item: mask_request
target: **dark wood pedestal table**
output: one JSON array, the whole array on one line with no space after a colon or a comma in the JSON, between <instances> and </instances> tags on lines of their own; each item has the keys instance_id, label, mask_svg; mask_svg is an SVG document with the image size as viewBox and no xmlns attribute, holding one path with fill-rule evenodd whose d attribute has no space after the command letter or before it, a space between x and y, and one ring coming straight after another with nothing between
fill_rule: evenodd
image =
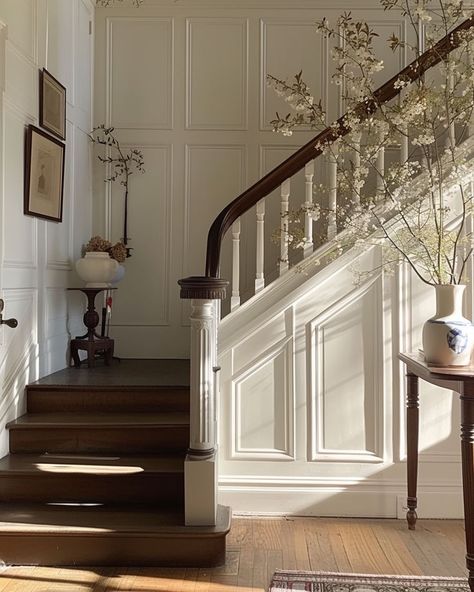
<instances>
[{"instance_id":1,"label":"dark wood pedestal table","mask_svg":"<svg viewBox=\"0 0 474 592\"><path fill-rule=\"evenodd\" d=\"M99 323L99 315L95 309L95 299L98 294L105 290L111 290L116 288L68 288L69 291L80 291L86 295L87 299L87 310L84 315L83 320L88 332L71 340L70 347L71 356L75 367L79 368L81 365L81 360L79 354L79 350L83 350L87 351L87 363L89 368L95 366L95 356L96 352L102 352L104 355L105 364L109 365L112 359L114 350L114 340L107 337L98 335L95 330Z\"/></svg>"},{"instance_id":2,"label":"dark wood pedestal table","mask_svg":"<svg viewBox=\"0 0 474 592\"><path fill-rule=\"evenodd\" d=\"M460 395L461 407L461 442L463 489L466 544L466 564L469 571L469 587L474 592L474 366L464 367L449 367L443 368L428 366L421 354L400 354L399 359L406 364L407 372L407 479L408 490L407 505L408 509L407 516L408 528L414 530L416 526L418 449L419 419L419 403L418 382L420 378L431 384L456 392Z\"/></svg>"}]
</instances>

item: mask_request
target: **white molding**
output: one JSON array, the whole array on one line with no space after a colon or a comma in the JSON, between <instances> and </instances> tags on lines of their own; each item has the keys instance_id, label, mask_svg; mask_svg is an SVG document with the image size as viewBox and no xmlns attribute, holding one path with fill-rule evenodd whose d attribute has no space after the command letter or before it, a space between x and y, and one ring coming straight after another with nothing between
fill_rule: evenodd
<instances>
[{"instance_id":1,"label":"white molding","mask_svg":"<svg viewBox=\"0 0 474 592\"><path fill-rule=\"evenodd\" d=\"M166 241L164 241L164 249L160 254L164 261L164 272L163 274L164 284L161 290L161 297L163 301L163 316L155 318L153 322L145 323L132 320L130 314L130 309L127 313L127 321L113 322L109 323L111 327L166 327L170 325L170 283L172 262L171 257L172 198L173 194L173 146L170 144L124 143L121 145L126 148L145 150L161 150L165 152L166 188L166 198L164 203L165 215L165 221L164 226L166 234ZM106 238L110 239L112 231L113 205L114 201L112 183L107 183L105 195L105 226ZM122 201L118 207L122 209Z\"/></svg>"},{"instance_id":2,"label":"white molding","mask_svg":"<svg viewBox=\"0 0 474 592\"><path fill-rule=\"evenodd\" d=\"M316 35L315 25L312 21L302 18L286 17L262 17L260 20L260 72L259 125L259 131L271 131L273 127L265 122L269 116L266 111L267 85L266 86L267 66L267 30L269 25L280 25L309 27L314 29L314 34ZM328 39L320 35L320 43L321 69L318 92L318 96L324 101L323 107L328 107L328 80L327 76L328 66ZM293 132L296 134L314 132L310 127L305 126L301 126ZM287 76L292 76L294 72L289 72ZM313 89L315 93L317 89Z\"/></svg>"},{"instance_id":3,"label":"white molding","mask_svg":"<svg viewBox=\"0 0 474 592\"><path fill-rule=\"evenodd\" d=\"M228 131L243 131L248 129L248 112L249 48L249 19L245 17L192 17L186 19L186 39L185 43L186 61L186 89L185 94L186 100L185 115L185 128L189 130L204 130L211 131L215 130ZM193 101L192 83L193 63L192 40L193 26L198 23L216 23L217 25L228 24L240 24L242 31L242 61L241 65L242 69L243 84L240 107L241 115L241 122L236 124L225 123L219 124L205 123L193 123L192 113Z\"/></svg>"},{"instance_id":4,"label":"white molding","mask_svg":"<svg viewBox=\"0 0 474 592\"><path fill-rule=\"evenodd\" d=\"M294 349L293 336L285 338L265 351L231 378L231 418L229 439L231 443L230 450L230 458L236 460L294 460L294 410L295 402L293 368ZM285 384L283 425L275 427L283 430L285 444L283 449L269 448L245 448L240 444L241 428L241 384L247 379L280 355L284 355Z\"/></svg>"},{"instance_id":5,"label":"white molding","mask_svg":"<svg viewBox=\"0 0 474 592\"><path fill-rule=\"evenodd\" d=\"M383 347L383 326L381 321L383 301L382 274L377 276L359 288L349 293L341 300L336 302L315 318L308 324L307 355L309 367L308 397L309 429L308 441L309 453L309 461L316 462L347 462L380 463L384 462L384 368L382 351ZM368 295L372 290L381 309L374 311L375 366L378 370L372 380L374 411L374 451L328 449L324 447L324 364L323 360L324 342L323 330L325 324L356 302Z\"/></svg>"},{"instance_id":6,"label":"white molding","mask_svg":"<svg viewBox=\"0 0 474 592\"><path fill-rule=\"evenodd\" d=\"M174 17L118 16L106 17L106 91L106 100L105 119L107 125L112 125L117 129L146 130L173 130L174 114L174 39L175 35L174 28ZM168 24L170 36L169 45L169 60L168 64L169 86L169 90L167 94L167 110L169 117L163 121L137 122L136 121L118 122L114 123L113 106L113 42L114 38L113 25L116 22L152 22Z\"/></svg>"}]
</instances>

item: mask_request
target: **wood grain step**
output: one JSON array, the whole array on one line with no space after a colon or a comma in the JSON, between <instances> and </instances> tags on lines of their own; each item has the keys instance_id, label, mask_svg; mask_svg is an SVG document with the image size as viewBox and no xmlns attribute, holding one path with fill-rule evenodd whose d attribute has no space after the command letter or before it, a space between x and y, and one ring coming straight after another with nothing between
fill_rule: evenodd
<instances>
[{"instance_id":1,"label":"wood grain step","mask_svg":"<svg viewBox=\"0 0 474 592\"><path fill-rule=\"evenodd\" d=\"M27 409L29 413L73 412L135 412L158 411L189 411L189 386L125 386L107 385L99 386L34 384L26 387Z\"/></svg>"},{"instance_id":2,"label":"wood grain step","mask_svg":"<svg viewBox=\"0 0 474 592\"><path fill-rule=\"evenodd\" d=\"M209 566L222 565L225 559L225 537L230 528L231 517L230 508L219 506L217 525L213 527L184 527L183 513L177 512L162 512L145 508L117 508L81 506L7 504L0 507L0 560L7 564L75 565L98 565Z\"/></svg>"},{"instance_id":3,"label":"wood grain step","mask_svg":"<svg viewBox=\"0 0 474 592\"><path fill-rule=\"evenodd\" d=\"M0 460L0 502L64 502L118 504L160 504L160 507L182 507L184 496L184 456L178 457L98 456L55 454L27 455L22 454L10 454Z\"/></svg>"},{"instance_id":4,"label":"wood grain step","mask_svg":"<svg viewBox=\"0 0 474 592\"><path fill-rule=\"evenodd\" d=\"M9 431L10 453L104 453L132 455L139 454L165 454L169 452L184 452L187 448L189 440L189 414L180 412L150 413L55 413L27 414L7 424Z\"/></svg>"}]
</instances>

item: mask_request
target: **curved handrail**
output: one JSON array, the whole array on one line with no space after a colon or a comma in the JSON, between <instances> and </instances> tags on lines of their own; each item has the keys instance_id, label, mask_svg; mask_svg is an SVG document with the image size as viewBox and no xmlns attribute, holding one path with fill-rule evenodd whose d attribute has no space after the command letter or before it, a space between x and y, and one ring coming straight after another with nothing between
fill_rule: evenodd
<instances>
[{"instance_id":1,"label":"curved handrail","mask_svg":"<svg viewBox=\"0 0 474 592\"><path fill-rule=\"evenodd\" d=\"M266 196L277 188L286 180L298 172L309 162L321 154L322 150L314 146L329 143L346 134L350 131L344 124L346 113L333 124L317 135L288 158L227 205L215 219L210 228L207 241L206 266L206 277L219 278L220 253L222 240L225 234L237 219ZM375 91L373 97L357 106L355 112L362 118L366 118L377 109L378 105L382 104L396 97L402 90L394 85L400 79L412 82L418 79L429 69L444 59L449 53L460 45L462 37L457 34L474 26L474 16L462 23L433 46Z\"/></svg>"}]
</instances>

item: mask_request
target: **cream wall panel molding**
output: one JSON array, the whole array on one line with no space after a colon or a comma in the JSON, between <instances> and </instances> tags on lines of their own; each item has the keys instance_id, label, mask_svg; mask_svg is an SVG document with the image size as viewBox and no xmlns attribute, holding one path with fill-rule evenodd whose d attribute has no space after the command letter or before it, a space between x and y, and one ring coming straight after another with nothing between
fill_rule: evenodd
<instances>
[{"instance_id":1,"label":"cream wall panel molding","mask_svg":"<svg viewBox=\"0 0 474 592\"><path fill-rule=\"evenodd\" d=\"M37 12L37 0L2 0L0 7L0 19L8 25L8 38L26 58L33 62L36 60L37 34L36 24Z\"/></svg>"},{"instance_id":2,"label":"cream wall panel molding","mask_svg":"<svg viewBox=\"0 0 474 592\"><path fill-rule=\"evenodd\" d=\"M185 150L185 173L184 248L183 276L202 274L204 262L205 248L208 229L214 218L227 203L244 189L246 181L246 149L245 145L215 144L201 144L199 145L186 145ZM231 257L229 239L224 244L223 252L222 277L231 277L230 270Z\"/></svg>"},{"instance_id":3,"label":"cream wall panel molding","mask_svg":"<svg viewBox=\"0 0 474 592\"><path fill-rule=\"evenodd\" d=\"M70 121L66 121L66 141L64 186L63 201L63 222L59 224L48 222L46 225L46 265L48 269L68 271L72 270L73 248L72 238L74 218L74 169L75 127Z\"/></svg>"},{"instance_id":4,"label":"cream wall panel molding","mask_svg":"<svg viewBox=\"0 0 474 592\"><path fill-rule=\"evenodd\" d=\"M46 67L50 73L58 79L67 89L66 97L69 104L74 107L75 89L75 23L77 15L77 0L64 2L64 0L47 0L47 40Z\"/></svg>"},{"instance_id":5,"label":"cream wall panel molding","mask_svg":"<svg viewBox=\"0 0 474 592\"><path fill-rule=\"evenodd\" d=\"M276 111L282 112L286 106L273 90L267 87L266 82L267 74L288 80L301 70L305 79L317 99L322 98L323 106L328 105L327 54L327 41L321 36L317 34L314 21L310 19L306 20L274 18L263 18L261 22L261 68L260 91L260 130L270 130L271 126L269 122L275 118Z\"/></svg>"},{"instance_id":6,"label":"cream wall panel molding","mask_svg":"<svg viewBox=\"0 0 474 592\"><path fill-rule=\"evenodd\" d=\"M173 129L174 20L170 18L140 17L107 18L107 108L106 121L117 128L140 129Z\"/></svg>"},{"instance_id":7,"label":"cream wall panel molding","mask_svg":"<svg viewBox=\"0 0 474 592\"><path fill-rule=\"evenodd\" d=\"M32 62L16 49L7 38L6 49L6 71L5 75L6 93L6 97L20 110L31 117L36 118L38 114L38 71L36 65Z\"/></svg>"},{"instance_id":8,"label":"cream wall panel molding","mask_svg":"<svg viewBox=\"0 0 474 592\"><path fill-rule=\"evenodd\" d=\"M310 401L310 461L383 462L384 391L383 344L382 316L383 310L381 275L375 281L349 294L343 299L330 307L309 324L308 353L309 372L311 377L308 394Z\"/></svg>"},{"instance_id":9,"label":"cream wall panel molding","mask_svg":"<svg viewBox=\"0 0 474 592\"><path fill-rule=\"evenodd\" d=\"M2 224L3 246L3 267L29 268L34 269L37 265L37 219L23 215L23 190L24 128L28 121L4 104L3 148L4 194Z\"/></svg>"},{"instance_id":10,"label":"cream wall panel molding","mask_svg":"<svg viewBox=\"0 0 474 592\"><path fill-rule=\"evenodd\" d=\"M123 144L124 148L137 148L143 152L146 170L144 175L137 174L132 177L130 183L129 221L130 245L133 249L132 256L125 264L126 270L126 280L120 285L115 298L113 326L157 327L170 325L169 313L171 238L171 216L173 154L171 145L160 145L148 146ZM111 238L114 242L123 235L123 186L114 183L110 197L111 229ZM137 286L143 286L140 292L139 306L137 306ZM143 284L143 270L146 270L146 285Z\"/></svg>"},{"instance_id":11,"label":"cream wall panel molding","mask_svg":"<svg viewBox=\"0 0 474 592\"><path fill-rule=\"evenodd\" d=\"M248 19L235 17L229 18L217 17L215 18L194 18L186 20L186 127L190 129L213 130L246 130L248 125Z\"/></svg>"},{"instance_id":12,"label":"cream wall panel molding","mask_svg":"<svg viewBox=\"0 0 474 592\"><path fill-rule=\"evenodd\" d=\"M90 3L84 0L75 0L78 2L77 7L75 38L74 101L76 108L83 112L81 117L80 113L76 115L76 125L82 129L85 133L89 133L92 127L93 82L92 73L94 72L93 65L93 38L90 32L91 23L94 21L94 8L91 8Z\"/></svg>"},{"instance_id":13,"label":"cream wall panel molding","mask_svg":"<svg viewBox=\"0 0 474 592\"><path fill-rule=\"evenodd\" d=\"M294 460L294 393L293 370L293 339L289 338L265 352L249 367L245 368L234 377L232 383L232 400L231 443L231 459L260 460Z\"/></svg>"}]
</instances>

